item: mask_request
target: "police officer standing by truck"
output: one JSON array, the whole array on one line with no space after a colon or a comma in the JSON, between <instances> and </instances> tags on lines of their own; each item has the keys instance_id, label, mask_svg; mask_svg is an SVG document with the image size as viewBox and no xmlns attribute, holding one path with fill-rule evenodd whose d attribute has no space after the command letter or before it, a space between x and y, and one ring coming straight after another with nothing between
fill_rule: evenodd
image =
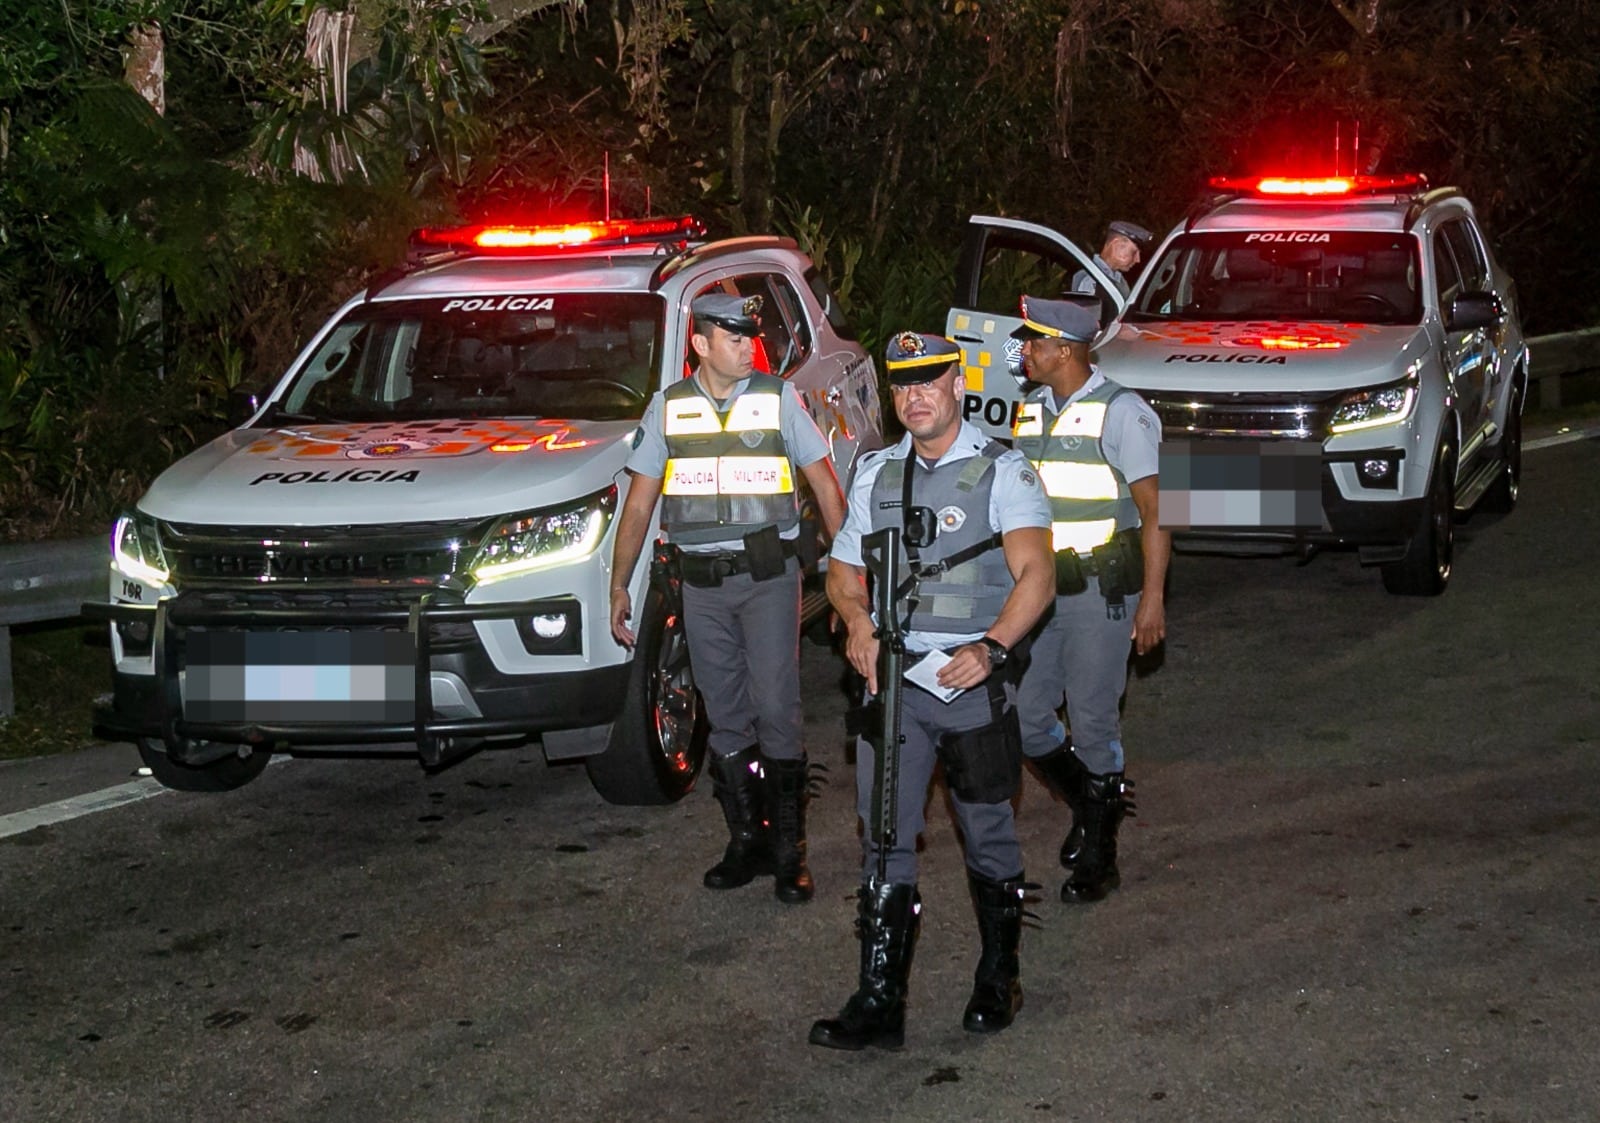
<instances>
[{"instance_id":1,"label":"police officer standing by truck","mask_svg":"<svg viewBox=\"0 0 1600 1123\"><path fill-rule=\"evenodd\" d=\"M1090 343L1099 330L1096 299L1049 300L1023 296L1021 325L1016 329L1028 378L1041 385L1023 400L1014 430L1015 447L1032 461L1049 496L1055 564L1055 608L1035 635L1017 698L1024 750L1073 811L1073 824L1059 856L1069 873L1060 898L1072 904L1098 901L1119 884L1116 832L1129 807L1119 707L1126 684L1130 642L1141 656L1161 643L1165 634L1164 589L1171 537L1158 526L1160 419L1139 395L1106 378L1089 360ZM1065 693L1070 740L1056 713Z\"/></svg>"},{"instance_id":2,"label":"police officer standing by truck","mask_svg":"<svg viewBox=\"0 0 1600 1123\"><path fill-rule=\"evenodd\" d=\"M858 808L864 823L872 824L878 751L896 753L893 844L881 852L872 828L866 832L863 881L858 900L859 985L836 1018L817 1020L810 1032L811 1044L847 1050L902 1045L907 982L919 926L917 841L934 764L942 761L964 841L969 884L976 904L982 951L962 1023L969 1032L992 1033L1009 1026L1022 1002L1018 971L1024 867L1010 802L1020 781L1021 761L1014 718L1004 692L1009 651L1031 628L1052 598L1048 503L1027 460L961 419L964 386L958 345L943 337L904 332L890 341L886 364L895 410L908 433L896 446L863 456L851 476L846 521L832 547L827 578L828 594L847 629L846 657L879 696L880 625L870 610L862 539L889 526L900 529L899 566L910 579L893 604L903 614L905 659L922 658L940 666L930 686L957 694L944 699L917 684L914 666L902 691L895 737L857 743Z\"/></svg>"},{"instance_id":3,"label":"police officer standing by truck","mask_svg":"<svg viewBox=\"0 0 1600 1123\"><path fill-rule=\"evenodd\" d=\"M811 544L802 542L794 467L804 474L829 537L838 532L845 508L830 458L830 447L790 384L752 368L761 299L713 292L693 300L691 345L700 362L694 374L656 394L641 421L627 466L633 478L619 520L614 548L610 600L610 627L618 642L633 647L629 583L658 497L663 498L662 525L680 566L686 638L693 672L709 718L710 774L730 835L723 857L702 878L707 888L731 889L772 873L777 897L788 904L811 900L815 889L806 860L805 809L807 781L798 672L800 560Z\"/></svg>"}]
</instances>

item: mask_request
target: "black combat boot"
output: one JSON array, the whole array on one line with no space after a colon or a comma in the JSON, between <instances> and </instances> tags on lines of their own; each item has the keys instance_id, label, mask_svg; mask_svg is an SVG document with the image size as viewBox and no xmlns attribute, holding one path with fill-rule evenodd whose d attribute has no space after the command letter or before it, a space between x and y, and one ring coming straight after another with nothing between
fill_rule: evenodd
<instances>
[{"instance_id":1,"label":"black combat boot","mask_svg":"<svg viewBox=\"0 0 1600 1123\"><path fill-rule=\"evenodd\" d=\"M808 793L807 760L803 757L799 759L762 759L767 775L767 800L772 812L772 832L775 874L774 896L786 903L802 903L810 901L814 894L813 880L806 861L807 850L805 816Z\"/></svg>"},{"instance_id":2,"label":"black combat boot","mask_svg":"<svg viewBox=\"0 0 1600 1123\"><path fill-rule=\"evenodd\" d=\"M986 879L969 870L968 876L976 910L981 941L981 955L974 977L974 987L963 1017L963 1029L975 1033L996 1033L1009 1026L1022 1005L1023 998L1020 983L1019 947L1022 921L1024 884L1021 872L1000 882Z\"/></svg>"},{"instance_id":3,"label":"black combat boot","mask_svg":"<svg viewBox=\"0 0 1600 1123\"><path fill-rule=\"evenodd\" d=\"M716 797L722 807L730 837L722 860L705 873L703 881L708 888L722 890L743 886L758 876L772 873L774 868L769 826L766 821L763 777L758 749L753 745L728 756L713 756L709 768Z\"/></svg>"},{"instance_id":4,"label":"black combat boot","mask_svg":"<svg viewBox=\"0 0 1600 1123\"><path fill-rule=\"evenodd\" d=\"M809 1043L836 1049L858 1051L870 1046L898 1048L904 1044L904 1018L909 974L920 925L920 898L915 885L888 884L875 881L860 887L857 928L860 945L859 985L836 1018L819 1020L810 1028Z\"/></svg>"},{"instance_id":5,"label":"black combat boot","mask_svg":"<svg viewBox=\"0 0 1600 1123\"><path fill-rule=\"evenodd\" d=\"M1083 787L1082 848L1061 891L1061 900L1066 903L1090 903L1102 900L1110 891L1120 885L1120 875L1117 865L1117 830L1125 815L1132 813L1132 802L1127 797L1128 785L1122 772L1103 774L1088 773Z\"/></svg>"},{"instance_id":6,"label":"black combat boot","mask_svg":"<svg viewBox=\"0 0 1600 1123\"><path fill-rule=\"evenodd\" d=\"M1032 759L1051 788L1057 792L1067 804L1072 814L1072 824L1060 847L1059 860L1064 869L1072 870L1082 849L1082 822L1084 817L1083 794L1085 780L1090 774L1068 745L1063 745L1050 753Z\"/></svg>"}]
</instances>

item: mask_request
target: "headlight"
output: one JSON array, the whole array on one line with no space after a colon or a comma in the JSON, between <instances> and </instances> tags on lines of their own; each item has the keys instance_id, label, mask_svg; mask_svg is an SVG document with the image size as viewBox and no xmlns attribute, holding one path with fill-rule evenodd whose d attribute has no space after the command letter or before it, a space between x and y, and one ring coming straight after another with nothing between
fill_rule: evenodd
<instances>
[{"instance_id":1,"label":"headlight","mask_svg":"<svg viewBox=\"0 0 1600 1123\"><path fill-rule=\"evenodd\" d=\"M1331 418L1330 428L1333 433L1343 433L1397 423L1409 417L1415 404L1417 384L1415 379L1408 378L1398 382L1348 395L1341 403Z\"/></svg>"},{"instance_id":2,"label":"headlight","mask_svg":"<svg viewBox=\"0 0 1600 1123\"><path fill-rule=\"evenodd\" d=\"M165 585L170 581L170 570L162 548L155 520L135 512L120 516L113 529L112 548L114 565L123 574L144 584Z\"/></svg>"},{"instance_id":3,"label":"headlight","mask_svg":"<svg viewBox=\"0 0 1600 1123\"><path fill-rule=\"evenodd\" d=\"M617 487L613 486L570 505L509 517L501 521L482 543L471 567L472 574L479 583L573 562L590 556L604 537L617 505Z\"/></svg>"}]
</instances>

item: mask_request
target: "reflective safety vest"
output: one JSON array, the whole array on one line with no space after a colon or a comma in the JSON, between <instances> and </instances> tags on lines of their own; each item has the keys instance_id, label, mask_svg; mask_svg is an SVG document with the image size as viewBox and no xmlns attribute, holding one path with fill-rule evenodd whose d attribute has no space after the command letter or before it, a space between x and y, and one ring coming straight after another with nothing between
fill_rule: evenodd
<instances>
[{"instance_id":1,"label":"reflective safety vest","mask_svg":"<svg viewBox=\"0 0 1600 1123\"><path fill-rule=\"evenodd\" d=\"M911 566L902 541L902 567L914 580L910 593L915 599L905 625L909 630L961 634L985 631L996 620L1014 584L999 538L989 523L990 498L995 477L995 460L1007 450L992 440L978 456L926 468L911 451L908 459L887 459L871 486L872 530L893 526L903 528L902 500L909 458L914 462L910 503L932 509L938 529L933 543L916 551L918 564ZM947 570L948 559L958 559Z\"/></svg>"},{"instance_id":2,"label":"reflective safety vest","mask_svg":"<svg viewBox=\"0 0 1600 1123\"><path fill-rule=\"evenodd\" d=\"M670 387L663 396L664 435L668 453L663 480L663 524L673 541L684 545L736 539L773 524L784 532L799 523L793 469L780 428L781 379L755 372L723 414L689 377Z\"/></svg>"},{"instance_id":3,"label":"reflective safety vest","mask_svg":"<svg viewBox=\"0 0 1600 1123\"><path fill-rule=\"evenodd\" d=\"M1014 430L1014 446L1034 463L1051 504L1053 550L1071 549L1085 555L1095 547L1109 542L1117 531L1139 526L1140 518L1125 476L1107 461L1101 442L1109 406L1118 396L1131 391L1108 379L1090 393L1066 406L1059 414L1050 415L1044 402L1031 400L1021 404ZM1043 395L1053 403L1047 388Z\"/></svg>"}]
</instances>

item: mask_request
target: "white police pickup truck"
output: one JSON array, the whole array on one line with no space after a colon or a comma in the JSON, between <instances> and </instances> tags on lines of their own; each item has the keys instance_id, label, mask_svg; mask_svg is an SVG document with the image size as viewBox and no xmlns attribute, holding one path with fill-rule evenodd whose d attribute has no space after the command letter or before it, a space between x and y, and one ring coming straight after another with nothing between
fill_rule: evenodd
<instances>
[{"instance_id":1,"label":"white police pickup truck","mask_svg":"<svg viewBox=\"0 0 1600 1123\"><path fill-rule=\"evenodd\" d=\"M1021 393L1018 345L1010 339L1020 293L1059 297L1080 269L1095 279L1106 315L1095 358L1108 376L1143 393L1163 420L1161 519L1179 546L1230 552L1305 551L1320 545L1356 546L1363 563L1380 565L1385 588L1396 594L1437 595L1446 587L1453 561L1453 518L1477 505L1507 512L1517 501L1529 363L1512 281L1496 263L1470 204L1456 188L1429 189L1418 176L1224 180L1168 235L1125 300L1087 254L1050 228L1011 219L975 215L969 224L947 330L968 352L966 415L1005 436Z\"/></svg>"},{"instance_id":2,"label":"white police pickup truck","mask_svg":"<svg viewBox=\"0 0 1600 1123\"><path fill-rule=\"evenodd\" d=\"M754 237L708 242L693 218L632 220L562 227L472 227L419 231L410 265L350 300L315 336L266 398L240 409L242 424L171 466L113 529L109 604L86 605L86 613L110 620L115 693L97 726L104 737L132 740L162 783L183 790L230 790L258 776L273 751L407 751L436 768L487 742L538 736L549 760L582 758L599 793L617 803L669 802L690 789L705 752L705 731L671 583L636 565L632 596L641 609L637 652L618 646L608 630L608 589L614 519L629 485L623 465L649 397L687 372L690 301L710 290L764 298L757 365L792 381L830 441L842 476L858 451L882 444L877 375L812 264L788 238Z\"/></svg>"}]
</instances>

